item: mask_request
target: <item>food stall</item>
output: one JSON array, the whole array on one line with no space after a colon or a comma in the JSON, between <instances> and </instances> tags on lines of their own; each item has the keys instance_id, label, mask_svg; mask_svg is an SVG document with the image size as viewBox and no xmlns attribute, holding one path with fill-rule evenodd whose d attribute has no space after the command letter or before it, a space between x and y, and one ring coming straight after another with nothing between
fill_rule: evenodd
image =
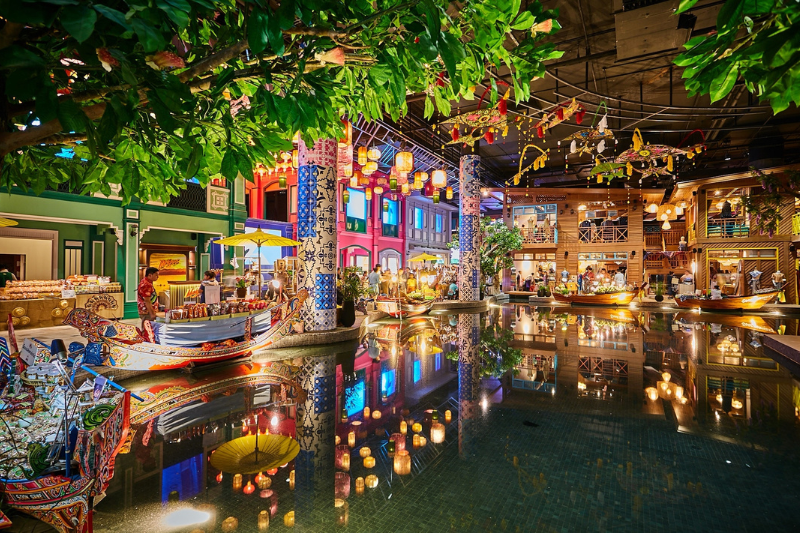
<instances>
[{"instance_id":1,"label":"food stall","mask_svg":"<svg viewBox=\"0 0 800 533\"><path fill-rule=\"evenodd\" d=\"M75 275L65 280L34 280L9 282L0 294L0 317L10 317L14 328L31 327L45 327L62 325L63 319L74 308L85 308L105 318L123 318L124 306L121 284L104 277ZM7 320L0 320L0 330L7 330Z\"/></svg>"}]
</instances>

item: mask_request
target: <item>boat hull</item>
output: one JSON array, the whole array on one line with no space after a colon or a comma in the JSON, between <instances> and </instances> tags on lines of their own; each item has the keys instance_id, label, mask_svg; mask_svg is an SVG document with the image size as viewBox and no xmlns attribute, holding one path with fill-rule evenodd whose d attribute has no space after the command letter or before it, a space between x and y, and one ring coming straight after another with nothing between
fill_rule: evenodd
<instances>
[{"instance_id":1,"label":"boat hull","mask_svg":"<svg viewBox=\"0 0 800 533\"><path fill-rule=\"evenodd\" d=\"M418 303L406 302L394 300L379 300L375 300L377 309L388 314L394 318L404 318L422 315L430 311L433 304L433 300Z\"/></svg>"},{"instance_id":2,"label":"boat hull","mask_svg":"<svg viewBox=\"0 0 800 533\"><path fill-rule=\"evenodd\" d=\"M773 300L778 296L779 291L773 291L749 296L733 297L729 297L718 300L691 298L675 298L676 305L681 308L690 308L714 311L732 311L757 310Z\"/></svg>"},{"instance_id":3,"label":"boat hull","mask_svg":"<svg viewBox=\"0 0 800 533\"><path fill-rule=\"evenodd\" d=\"M605 305L609 306L618 305L627 305L631 303L636 296L636 292L617 292L619 293L588 295L562 295L557 293L553 293L553 298L560 303L567 303L575 305Z\"/></svg>"}]
</instances>

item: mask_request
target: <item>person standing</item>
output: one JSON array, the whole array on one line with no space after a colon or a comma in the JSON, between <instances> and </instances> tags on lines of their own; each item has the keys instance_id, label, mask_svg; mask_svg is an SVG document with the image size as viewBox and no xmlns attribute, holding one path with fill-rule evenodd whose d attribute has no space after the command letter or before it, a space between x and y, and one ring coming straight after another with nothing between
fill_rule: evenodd
<instances>
[{"instance_id":1,"label":"person standing","mask_svg":"<svg viewBox=\"0 0 800 533\"><path fill-rule=\"evenodd\" d=\"M151 320L155 320L157 315L156 307L157 297L157 293L154 287L153 283L159 279L159 270L154 267L148 267L145 271L145 276L140 282L137 288L137 307L139 316L142 322L142 330L144 330L145 321Z\"/></svg>"},{"instance_id":2,"label":"person standing","mask_svg":"<svg viewBox=\"0 0 800 533\"><path fill-rule=\"evenodd\" d=\"M368 282L370 290L377 296L379 293L379 286L381 279L380 268L381 268L380 264L376 264L373 270L368 277Z\"/></svg>"},{"instance_id":3,"label":"person standing","mask_svg":"<svg viewBox=\"0 0 800 533\"><path fill-rule=\"evenodd\" d=\"M4 288L9 281L17 281L15 274L9 271L5 265L0 265L0 288Z\"/></svg>"}]
</instances>

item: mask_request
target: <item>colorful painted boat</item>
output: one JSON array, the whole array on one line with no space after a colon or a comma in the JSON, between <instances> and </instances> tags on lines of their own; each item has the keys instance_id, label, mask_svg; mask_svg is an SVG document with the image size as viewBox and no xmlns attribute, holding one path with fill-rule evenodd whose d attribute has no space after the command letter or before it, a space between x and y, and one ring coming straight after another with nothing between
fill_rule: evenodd
<instances>
[{"instance_id":1,"label":"colorful painted boat","mask_svg":"<svg viewBox=\"0 0 800 533\"><path fill-rule=\"evenodd\" d=\"M294 298L272 309L272 326L263 333L251 338L246 327L244 340L237 342L230 339L220 343L208 343L192 347L163 345L145 340L142 333L134 326L104 319L84 309L74 309L63 322L79 329L82 335L91 342L101 343L107 348L109 356L105 364L118 368L132 370L166 370L184 367L189 365L215 362L250 355L259 350L265 349L287 335L291 333L293 322L298 316L303 303L308 296L307 291L301 290Z\"/></svg>"},{"instance_id":2,"label":"colorful painted boat","mask_svg":"<svg viewBox=\"0 0 800 533\"><path fill-rule=\"evenodd\" d=\"M722 311L726 310L747 311L757 310L773 300L778 296L779 291L770 291L748 296L724 297L718 300L683 296L680 296L675 299L676 305L681 308L692 308L713 311Z\"/></svg>"},{"instance_id":3,"label":"colorful painted boat","mask_svg":"<svg viewBox=\"0 0 800 533\"><path fill-rule=\"evenodd\" d=\"M416 300L383 298L379 297L375 302L378 310L386 313L395 318L406 318L421 315L429 312L434 302L433 300L422 301Z\"/></svg>"},{"instance_id":4,"label":"colorful painted boat","mask_svg":"<svg viewBox=\"0 0 800 533\"><path fill-rule=\"evenodd\" d=\"M636 292L621 292L602 294L590 294L578 295L576 294L564 295L554 292L552 295L555 300L560 303L566 303L574 305L627 305L631 303L636 296Z\"/></svg>"},{"instance_id":5,"label":"colorful painted boat","mask_svg":"<svg viewBox=\"0 0 800 533\"><path fill-rule=\"evenodd\" d=\"M9 507L32 516L50 525L60 533L92 533L91 514L95 500L102 496L114 474L115 459L125 443L129 432L130 410L130 392L122 393L114 409L104 421L93 429L79 431L73 458L79 465L80 473L73 476L50 474L27 480L0 479L0 493L5 504Z\"/></svg>"}]
</instances>

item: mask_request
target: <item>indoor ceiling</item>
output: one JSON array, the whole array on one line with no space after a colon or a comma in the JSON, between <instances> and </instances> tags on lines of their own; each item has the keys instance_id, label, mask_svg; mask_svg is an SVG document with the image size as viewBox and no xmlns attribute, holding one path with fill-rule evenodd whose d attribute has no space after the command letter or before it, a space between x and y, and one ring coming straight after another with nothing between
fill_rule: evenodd
<instances>
[{"instance_id":1,"label":"indoor ceiling","mask_svg":"<svg viewBox=\"0 0 800 533\"><path fill-rule=\"evenodd\" d=\"M607 157L630 148L632 132L638 127L645 143L678 145L695 129L703 130L708 151L692 161L684 159L675 166L675 176L652 177L645 179L644 187L671 187L674 182L744 170L750 165L763 168L800 161L800 113L793 107L775 117L768 105L761 104L739 82L725 99L712 104L707 95L689 98L681 80L682 69L671 63L690 37L707 33L713 29L722 1L701 0L687 18L673 15L679 0L543 0L546 9L558 8L562 29L551 37L564 57L547 63L547 78L531 81L532 100L519 105L509 102L509 112L534 117L519 131L512 125L506 138L499 137L491 145L482 139L479 150L482 160L482 179L486 185L501 186L517 172L521 149L529 143L551 150L549 162L542 169L525 174L519 186L585 186L594 160L588 155L570 157L568 169L563 162L568 143L557 142L578 130L590 126L599 103L604 100L608 107L608 124L619 141L603 154ZM461 145L445 145L450 139L449 132L435 134L432 125L445 118L437 115L427 122L423 117L424 95L409 95L409 114L396 124L390 124L408 138L454 165L458 164ZM580 127L573 118L550 130L544 139L539 139L531 126L546 110L573 97L588 110ZM476 109L477 99L453 105L453 114ZM612 186L640 185L632 179L612 181ZM501 69L486 75L502 79L509 73ZM701 137L695 133L686 144L700 143ZM525 166L532 162L533 157L526 156Z\"/></svg>"}]
</instances>

